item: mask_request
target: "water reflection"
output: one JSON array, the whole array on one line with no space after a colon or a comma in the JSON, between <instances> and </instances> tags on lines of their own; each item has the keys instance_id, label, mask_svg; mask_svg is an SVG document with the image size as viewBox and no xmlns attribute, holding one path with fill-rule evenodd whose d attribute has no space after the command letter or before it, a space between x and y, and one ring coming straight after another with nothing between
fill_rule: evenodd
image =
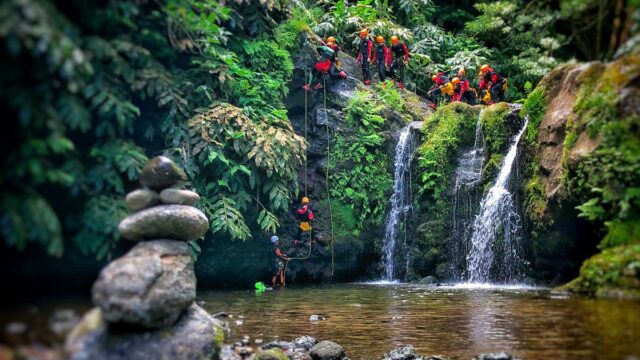
<instances>
[{"instance_id":1,"label":"water reflection","mask_svg":"<svg viewBox=\"0 0 640 360\"><path fill-rule=\"evenodd\" d=\"M556 297L544 289L492 288L425 288L394 284L356 284L270 291L257 298L253 292L228 291L207 293L202 296L211 312L226 311L234 316L231 322L231 341L248 336L268 341L278 338L289 339L306 334L322 339L334 340L344 345L352 359L375 359L384 352L403 344L412 344L423 354L439 354L455 359L468 359L481 352L501 350L514 353L526 359L552 358L557 359L624 359L630 355L640 356L640 302ZM326 315L325 321L310 321L309 317L315 314ZM233 325L239 316L244 316L242 325Z\"/></svg>"}]
</instances>

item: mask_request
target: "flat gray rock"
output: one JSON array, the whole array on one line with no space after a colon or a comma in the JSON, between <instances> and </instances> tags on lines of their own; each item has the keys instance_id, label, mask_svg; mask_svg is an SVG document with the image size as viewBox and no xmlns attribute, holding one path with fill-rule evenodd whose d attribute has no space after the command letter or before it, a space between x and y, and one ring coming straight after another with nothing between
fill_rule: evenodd
<instances>
[{"instance_id":1,"label":"flat gray rock","mask_svg":"<svg viewBox=\"0 0 640 360\"><path fill-rule=\"evenodd\" d=\"M81 322L76 326L67 339L65 346L66 358L70 360L157 360L161 359L184 360L192 360L219 359L224 335L222 324L197 305L193 303L174 326L157 330L141 331L114 330L109 328L100 309L95 308L86 314Z\"/></svg>"},{"instance_id":2,"label":"flat gray rock","mask_svg":"<svg viewBox=\"0 0 640 360\"><path fill-rule=\"evenodd\" d=\"M139 189L131 192L126 195L125 201L128 209L132 211L136 211L153 206L160 202L160 197L158 193L152 190L146 189Z\"/></svg>"},{"instance_id":3,"label":"flat gray rock","mask_svg":"<svg viewBox=\"0 0 640 360\"><path fill-rule=\"evenodd\" d=\"M169 239L185 241L196 240L203 236L207 230L209 226L207 217L198 209L190 206L180 205L160 205L142 210L127 217L121 221L118 228L125 239L136 241L154 239Z\"/></svg>"},{"instance_id":4,"label":"flat gray rock","mask_svg":"<svg viewBox=\"0 0 640 360\"><path fill-rule=\"evenodd\" d=\"M160 199L162 203L167 204L172 204L185 205L192 206L196 204L200 198L198 194L192 191L176 189L172 188L164 189L160 194Z\"/></svg>"},{"instance_id":5,"label":"flat gray rock","mask_svg":"<svg viewBox=\"0 0 640 360\"><path fill-rule=\"evenodd\" d=\"M124 256L112 262L102 270L92 289L93 302L102 310L102 316L107 322L129 324L149 328L155 328L172 325L196 298L196 282L190 250L187 243L168 240L156 240L138 244Z\"/></svg>"},{"instance_id":6,"label":"flat gray rock","mask_svg":"<svg viewBox=\"0 0 640 360\"><path fill-rule=\"evenodd\" d=\"M145 186L157 191L181 184L187 180L187 177L183 169L170 159L163 156L159 156L150 160L144 167L140 174L140 183Z\"/></svg>"}]
</instances>

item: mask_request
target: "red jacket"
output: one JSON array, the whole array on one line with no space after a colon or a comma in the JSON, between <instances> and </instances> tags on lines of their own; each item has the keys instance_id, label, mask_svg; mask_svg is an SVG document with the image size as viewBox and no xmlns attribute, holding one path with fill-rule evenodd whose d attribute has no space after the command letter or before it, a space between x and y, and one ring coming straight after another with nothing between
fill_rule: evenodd
<instances>
[{"instance_id":1,"label":"red jacket","mask_svg":"<svg viewBox=\"0 0 640 360\"><path fill-rule=\"evenodd\" d=\"M368 38L364 38L366 39L361 39L358 52L357 61L362 61L363 59L363 53L367 53L367 60L368 58L370 62L373 62L372 51L373 46L373 42Z\"/></svg>"},{"instance_id":2,"label":"red jacket","mask_svg":"<svg viewBox=\"0 0 640 360\"><path fill-rule=\"evenodd\" d=\"M405 62L409 60L409 58L410 54L407 46L403 43L397 43L399 44L392 45L391 50L394 59L396 59L402 57L404 57Z\"/></svg>"},{"instance_id":3,"label":"red jacket","mask_svg":"<svg viewBox=\"0 0 640 360\"><path fill-rule=\"evenodd\" d=\"M298 220L303 221L310 221L314 219L313 213L311 209L308 205L303 205L303 206L297 209L296 212Z\"/></svg>"}]
</instances>

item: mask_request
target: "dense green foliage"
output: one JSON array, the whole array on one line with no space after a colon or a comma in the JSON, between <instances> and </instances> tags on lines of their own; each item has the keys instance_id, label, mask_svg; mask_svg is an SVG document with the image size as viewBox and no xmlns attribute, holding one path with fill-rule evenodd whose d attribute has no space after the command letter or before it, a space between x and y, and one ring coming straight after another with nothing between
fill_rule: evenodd
<instances>
[{"instance_id":1,"label":"dense green foliage","mask_svg":"<svg viewBox=\"0 0 640 360\"><path fill-rule=\"evenodd\" d=\"M330 173L331 195L345 204L349 204L356 213L359 229L370 224L380 224L384 216L388 201L387 193L392 186L392 179L389 171L390 161L384 145L385 139L380 133L384 128L385 120L381 114L385 106L383 100L374 98L371 92L357 92L345 109L345 125L348 130L345 134L340 134L335 137L330 159Z\"/></svg>"},{"instance_id":2,"label":"dense green foliage","mask_svg":"<svg viewBox=\"0 0 640 360\"><path fill-rule=\"evenodd\" d=\"M224 6L215 1L187 1L148 2L120 1L105 4L35 0L3 2L0 8L0 37L3 69L0 84L3 106L11 120L0 179L2 187L0 228L7 244L24 250L28 241L43 245L51 255L61 255L68 237L84 253L103 257L118 239L116 224L125 214L123 199L125 192L136 186L137 175L148 156L163 153L171 156L186 168L193 188L203 196L201 206L212 221L212 229L243 239L251 236L250 227L274 232L278 219L296 193L297 168L304 158L305 142L293 134L282 103L293 68L290 54L291 42L304 27L303 19L286 22L287 4L271 2ZM214 113L223 115L197 122L197 120Z\"/></svg>"}]
</instances>

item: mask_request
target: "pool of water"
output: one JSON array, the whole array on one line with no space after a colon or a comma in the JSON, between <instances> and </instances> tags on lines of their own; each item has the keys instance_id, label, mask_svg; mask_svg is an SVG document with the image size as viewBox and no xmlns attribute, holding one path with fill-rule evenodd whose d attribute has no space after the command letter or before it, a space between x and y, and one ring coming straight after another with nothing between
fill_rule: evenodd
<instances>
[{"instance_id":1,"label":"pool of water","mask_svg":"<svg viewBox=\"0 0 640 360\"><path fill-rule=\"evenodd\" d=\"M258 294L252 291L222 291L200 292L199 298L206 302L205 308L213 313L223 311L231 315L228 342L239 340L246 336L266 342L277 339L289 340L302 335L310 335L320 339L334 340L344 346L352 360L367 360L376 359L385 352L400 345L412 344L424 355L438 354L454 359L466 359L483 352L506 351L527 359L632 359L640 356L640 302L627 300L610 300L563 296L552 293L547 289L512 286L498 287L467 285L444 287L420 287L398 284L353 284L281 289ZM324 315L326 320L310 322L310 315Z\"/></svg>"}]
</instances>

